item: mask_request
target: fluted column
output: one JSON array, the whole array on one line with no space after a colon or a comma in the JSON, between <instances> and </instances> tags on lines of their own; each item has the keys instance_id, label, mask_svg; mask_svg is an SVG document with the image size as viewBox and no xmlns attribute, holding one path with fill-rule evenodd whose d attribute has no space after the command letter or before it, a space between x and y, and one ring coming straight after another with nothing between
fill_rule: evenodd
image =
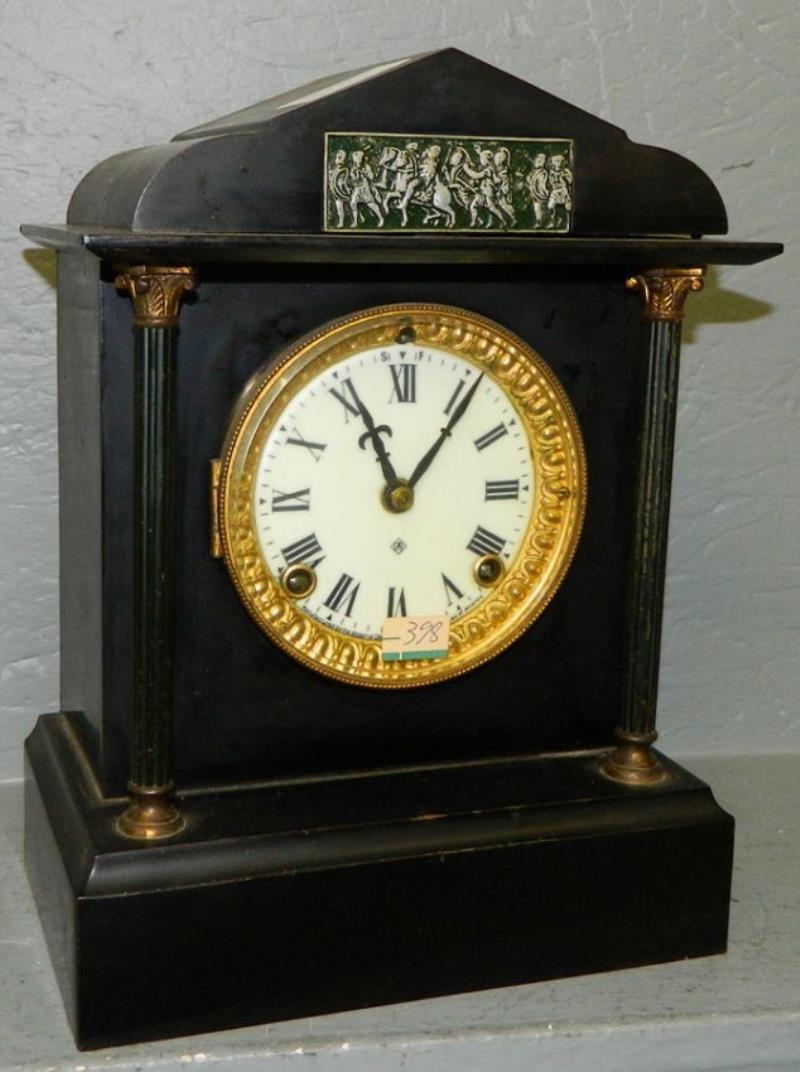
<instances>
[{"instance_id":1,"label":"fluted column","mask_svg":"<svg viewBox=\"0 0 800 1072\"><path fill-rule=\"evenodd\" d=\"M618 747L600 763L605 776L632 785L650 785L662 781L666 774L652 748L657 736L655 729L669 516L678 386L681 325L687 295L703 287L703 268L656 269L627 279L626 286L638 292L643 302L643 317L650 326L645 334L646 388L638 451L636 498L636 523L630 573L627 612L627 682L623 708L616 732Z\"/></svg>"},{"instance_id":2,"label":"fluted column","mask_svg":"<svg viewBox=\"0 0 800 1072\"><path fill-rule=\"evenodd\" d=\"M117 824L122 833L132 838L149 839L170 837L182 830L185 822L172 799L172 736L173 732L172 681L174 563L174 413L173 378L181 298L196 287L196 278L191 268L135 266L116 276L116 287L127 292L133 301L135 434L134 439L134 653L133 717L128 806Z\"/></svg>"}]
</instances>

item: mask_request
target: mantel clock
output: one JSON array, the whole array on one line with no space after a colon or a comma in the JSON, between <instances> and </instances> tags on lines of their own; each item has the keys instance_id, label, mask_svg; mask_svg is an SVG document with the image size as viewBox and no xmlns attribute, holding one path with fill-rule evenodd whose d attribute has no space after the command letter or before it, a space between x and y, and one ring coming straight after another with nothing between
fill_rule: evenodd
<instances>
[{"instance_id":1,"label":"mantel clock","mask_svg":"<svg viewBox=\"0 0 800 1072\"><path fill-rule=\"evenodd\" d=\"M75 189L65 226L25 226L27 236L58 251L62 711L41 717L27 744L27 866L77 1043L87 1048L722 952L726 944L733 824L706 786L653 748L681 318L709 263L749 264L780 253L780 245L702 238L727 231L724 205L707 175L675 153L630 142L620 129L451 48L324 80L98 165Z\"/></svg>"}]
</instances>

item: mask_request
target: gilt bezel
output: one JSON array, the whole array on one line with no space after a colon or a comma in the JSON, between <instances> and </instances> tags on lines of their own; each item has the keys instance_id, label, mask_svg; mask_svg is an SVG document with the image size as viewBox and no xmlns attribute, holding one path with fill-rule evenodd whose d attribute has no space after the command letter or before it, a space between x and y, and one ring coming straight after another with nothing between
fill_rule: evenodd
<instances>
[{"instance_id":1,"label":"gilt bezel","mask_svg":"<svg viewBox=\"0 0 800 1072\"><path fill-rule=\"evenodd\" d=\"M408 688L440 682L476 668L506 649L539 617L553 598L573 558L584 519L587 490L586 461L577 417L558 379L541 357L516 335L491 320L461 308L425 303L377 306L328 323L294 343L250 382L239 401L224 445L217 506L222 553L237 592L256 623L273 642L305 666L341 682L375 688ZM535 475L534 495L528 528L500 583L450 625L450 652L446 658L383 662L380 641L340 632L305 613L287 593L262 556L255 527L253 483L264 443L283 411L302 388L325 369L362 350L389 344L410 321L420 343L471 359L508 395L529 438Z\"/></svg>"}]
</instances>

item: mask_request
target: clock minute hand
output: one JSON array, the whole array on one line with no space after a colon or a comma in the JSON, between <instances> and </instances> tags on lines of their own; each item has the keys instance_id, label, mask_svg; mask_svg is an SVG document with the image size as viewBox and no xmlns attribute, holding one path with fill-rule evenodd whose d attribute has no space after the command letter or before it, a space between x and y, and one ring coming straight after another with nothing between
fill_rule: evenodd
<instances>
[{"instance_id":1,"label":"clock minute hand","mask_svg":"<svg viewBox=\"0 0 800 1072\"><path fill-rule=\"evenodd\" d=\"M409 484L414 487L422 475L426 472L447 438L452 434L452 430L464 414L479 386L484 374L481 373L467 393L454 410L446 426L441 429L439 436L432 446L420 460L414 470L409 480Z\"/></svg>"}]
</instances>

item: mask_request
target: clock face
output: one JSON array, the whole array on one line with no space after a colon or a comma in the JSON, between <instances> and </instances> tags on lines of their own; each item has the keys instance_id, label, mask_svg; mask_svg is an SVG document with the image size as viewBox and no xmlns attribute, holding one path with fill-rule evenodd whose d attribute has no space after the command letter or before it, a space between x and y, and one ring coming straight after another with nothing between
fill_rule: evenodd
<instances>
[{"instance_id":1,"label":"clock face","mask_svg":"<svg viewBox=\"0 0 800 1072\"><path fill-rule=\"evenodd\" d=\"M473 571L477 559L493 553L504 567L515 558L529 525L535 483L530 439L511 399L475 362L435 346L395 340L360 352L318 373L291 401L267 439L255 474L255 522L261 553L274 577L296 562L307 562L316 572L316 585L295 604L315 620L356 636L380 639L384 618L400 615L447 615L455 621L487 594ZM402 509L392 509L391 488L408 488Z\"/></svg>"},{"instance_id":2,"label":"clock face","mask_svg":"<svg viewBox=\"0 0 800 1072\"><path fill-rule=\"evenodd\" d=\"M220 483L219 526L225 560L244 604L267 635L306 665L335 678L364 685L398 687L430 683L463 672L492 657L514 640L547 605L569 564L580 531L586 492L585 467L577 422L553 373L524 343L497 325L457 308L417 305L375 308L329 325L299 342L249 388L240 403L226 443ZM391 654L383 640L387 618L440 623L448 640L430 655Z\"/></svg>"}]
</instances>

